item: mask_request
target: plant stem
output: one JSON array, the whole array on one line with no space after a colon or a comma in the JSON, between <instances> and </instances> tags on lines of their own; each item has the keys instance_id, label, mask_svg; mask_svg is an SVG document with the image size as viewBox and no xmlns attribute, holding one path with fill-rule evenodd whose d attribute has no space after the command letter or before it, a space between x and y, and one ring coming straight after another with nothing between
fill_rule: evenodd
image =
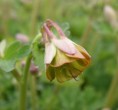
<instances>
[{"instance_id":1,"label":"plant stem","mask_svg":"<svg viewBox=\"0 0 118 110\"><path fill-rule=\"evenodd\" d=\"M32 53L31 55L30 53L27 59L26 64L24 71L23 76L21 80L21 87L20 90L21 88L20 95L20 110L26 110L26 94L27 86L28 74L31 62L32 57Z\"/></svg>"},{"instance_id":2,"label":"plant stem","mask_svg":"<svg viewBox=\"0 0 118 110\"><path fill-rule=\"evenodd\" d=\"M53 0L48 0L46 4L48 7L46 7L46 11L45 16L47 18L54 18L56 16L54 14L56 13L53 13L54 8L55 6L55 2L57 1Z\"/></svg>"},{"instance_id":3,"label":"plant stem","mask_svg":"<svg viewBox=\"0 0 118 110\"><path fill-rule=\"evenodd\" d=\"M94 52L95 49L98 41L101 39L100 35L98 33L94 33L95 35L92 39L90 43L91 43L91 44L88 49L90 51L88 52L92 52L90 53Z\"/></svg>"},{"instance_id":4,"label":"plant stem","mask_svg":"<svg viewBox=\"0 0 118 110\"><path fill-rule=\"evenodd\" d=\"M105 107L112 108L113 105L116 99L116 97L117 93L116 93L118 85L118 73L115 74L113 79L109 90L107 96L105 104Z\"/></svg>"},{"instance_id":5,"label":"plant stem","mask_svg":"<svg viewBox=\"0 0 118 110\"><path fill-rule=\"evenodd\" d=\"M4 37L9 36L10 36L9 29L8 28L8 24L10 13L9 15L11 8L11 2L9 1L4 1L2 5L4 5L0 7L2 7L2 13L3 11L2 15L2 19L3 27L2 25L4 33ZM4 13L5 13L5 14L4 15Z\"/></svg>"},{"instance_id":6,"label":"plant stem","mask_svg":"<svg viewBox=\"0 0 118 110\"><path fill-rule=\"evenodd\" d=\"M15 68L12 72L13 76L15 77L18 82L20 82L21 77L17 70Z\"/></svg>"},{"instance_id":7,"label":"plant stem","mask_svg":"<svg viewBox=\"0 0 118 110\"><path fill-rule=\"evenodd\" d=\"M32 75L31 76L31 98L32 106L32 110L37 110L37 99L36 86L36 77Z\"/></svg>"},{"instance_id":8,"label":"plant stem","mask_svg":"<svg viewBox=\"0 0 118 110\"><path fill-rule=\"evenodd\" d=\"M92 23L91 25L92 17L90 17L88 21L88 23L84 33L83 34L82 38L81 39L81 44L84 45L85 45L87 40L88 40L89 35L92 29Z\"/></svg>"},{"instance_id":9,"label":"plant stem","mask_svg":"<svg viewBox=\"0 0 118 110\"><path fill-rule=\"evenodd\" d=\"M117 39L118 30L115 35L116 35L116 61L117 65L116 68L116 72L114 76L109 90L106 98L105 107L107 107L112 108L115 102L117 97L118 87L118 37Z\"/></svg>"}]
</instances>

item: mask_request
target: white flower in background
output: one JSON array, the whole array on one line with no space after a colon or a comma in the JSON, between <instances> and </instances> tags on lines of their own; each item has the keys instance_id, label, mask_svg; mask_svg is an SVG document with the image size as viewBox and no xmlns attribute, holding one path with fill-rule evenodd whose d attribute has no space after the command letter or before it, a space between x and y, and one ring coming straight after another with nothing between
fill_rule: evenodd
<instances>
[{"instance_id":1,"label":"white flower in background","mask_svg":"<svg viewBox=\"0 0 118 110\"><path fill-rule=\"evenodd\" d=\"M117 25L118 23L116 11L110 6L108 5L107 4L104 8L104 15L106 20L110 25L114 27L118 27Z\"/></svg>"},{"instance_id":2,"label":"white flower in background","mask_svg":"<svg viewBox=\"0 0 118 110\"><path fill-rule=\"evenodd\" d=\"M3 57L4 57L4 53L6 45L6 40L2 40L0 43L0 58Z\"/></svg>"},{"instance_id":3,"label":"white flower in background","mask_svg":"<svg viewBox=\"0 0 118 110\"><path fill-rule=\"evenodd\" d=\"M16 40L19 41L20 41L20 42L25 44L29 42L29 40L28 36L20 33L19 33L17 34L16 35Z\"/></svg>"}]
</instances>

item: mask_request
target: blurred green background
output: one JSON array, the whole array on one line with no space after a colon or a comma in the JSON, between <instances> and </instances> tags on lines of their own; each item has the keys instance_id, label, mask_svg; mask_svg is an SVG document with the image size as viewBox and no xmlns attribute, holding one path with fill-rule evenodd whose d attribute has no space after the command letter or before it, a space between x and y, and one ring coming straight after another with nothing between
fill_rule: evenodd
<instances>
[{"instance_id":1,"label":"blurred green background","mask_svg":"<svg viewBox=\"0 0 118 110\"><path fill-rule=\"evenodd\" d=\"M118 52L117 47L118 49L118 41L117 26L112 24L109 20L105 20L109 15L106 17L104 10L107 5L111 6L115 11L118 17L118 0L0 0L0 41L6 39L8 43L12 42L17 39L15 39L16 34L21 33L28 36L31 39L33 39L39 31L42 23L47 19L51 19L57 22L64 30L67 36L74 41L79 44L83 46L89 53L92 57L91 64L76 81L72 80L61 84L55 81L49 82L45 75L44 68L43 59L42 61L43 53L43 49L41 52L39 57L40 59L39 65L40 69L40 73L41 75L37 75L35 79L36 87L36 92L37 96L35 100L36 109L32 109L32 100L30 84L31 83L29 80L28 97L28 107L27 105L28 110L111 110L118 110L118 67L117 62ZM19 102L19 87L16 81L13 77L11 73L5 73L0 69L0 110L18 110Z\"/></svg>"}]
</instances>

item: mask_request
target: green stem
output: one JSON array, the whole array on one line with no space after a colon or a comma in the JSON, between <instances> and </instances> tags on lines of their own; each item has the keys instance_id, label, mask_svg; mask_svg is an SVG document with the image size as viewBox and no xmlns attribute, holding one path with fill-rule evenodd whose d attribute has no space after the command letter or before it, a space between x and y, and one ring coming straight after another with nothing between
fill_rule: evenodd
<instances>
[{"instance_id":1,"label":"green stem","mask_svg":"<svg viewBox=\"0 0 118 110\"><path fill-rule=\"evenodd\" d=\"M36 86L36 77L35 76L31 76L31 98L32 106L32 110L37 110L37 99Z\"/></svg>"},{"instance_id":2,"label":"green stem","mask_svg":"<svg viewBox=\"0 0 118 110\"><path fill-rule=\"evenodd\" d=\"M112 108L115 102L117 97L118 87L118 37L117 39L118 30L115 35L116 39L116 59L117 63L116 61L117 64L116 68L116 72L111 83L111 85L108 92L106 99L105 106L106 107Z\"/></svg>"},{"instance_id":3,"label":"green stem","mask_svg":"<svg viewBox=\"0 0 118 110\"><path fill-rule=\"evenodd\" d=\"M10 15L9 12L10 14L11 6L11 2L9 1L4 1L2 5L3 5L2 10L3 14L2 12L2 19L3 27L2 25L4 33L4 37L9 36L10 36L9 30L8 27L8 23ZM5 14L4 15L4 13L5 13Z\"/></svg>"},{"instance_id":4,"label":"green stem","mask_svg":"<svg viewBox=\"0 0 118 110\"><path fill-rule=\"evenodd\" d=\"M48 7L46 9L46 16L44 17L49 18L54 18L56 16L54 14L56 13L53 13L54 8L55 6L55 2L57 1L53 0L48 0L46 4L47 4Z\"/></svg>"},{"instance_id":5,"label":"green stem","mask_svg":"<svg viewBox=\"0 0 118 110\"><path fill-rule=\"evenodd\" d=\"M92 52L90 53L94 52L95 49L98 41L101 39L100 35L98 33L94 33L95 36L93 37L90 43L91 43L91 44L88 49L90 51L88 52Z\"/></svg>"},{"instance_id":6,"label":"green stem","mask_svg":"<svg viewBox=\"0 0 118 110\"><path fill-rule=\"evenodd\" d=\"M28 59L27 57L26 65L24 70L23 77L21 81L21 85L20 98L20 110L26 110L26 94L27 86L28 74L31 62L32 56L32 54L29 54Z\"/></svg>"},{"instance_id":7,"label":"green stem","mask_svg":"<svg viewBox=\"0 0 118 110\"><path fill-rule=\"evenodd\" d=\"M17 70L15 68L12 72L13 76L15 77L18 82L20 82L21 77Z\"/></svg>"},{"instance_id":8,"label":"green stem","mask_svg":"<svg viewBox=\"0 0 118 110\"><path fill-rule=\"evenodd\" d=\"M109 90L107 96L105 104L105 107L112 108L116 99L117 94L116 90L117 92L118 82L118 73L115 74L113 79Z\"/></svg>"},{"instance_id":9,"label":"green stem","mask_svg":"<svg viewBox=\"0 0 118 110\"><path fill-rule=\"evenodd\" d=\"M82 38L81 39L81 44L84 45L85 45L87 40L88 40L89 35L92 29L91 20L92 22L92 17L90 17L88 21L88 24L84 33L83 34Z\"/></svg>"}]
</instances>

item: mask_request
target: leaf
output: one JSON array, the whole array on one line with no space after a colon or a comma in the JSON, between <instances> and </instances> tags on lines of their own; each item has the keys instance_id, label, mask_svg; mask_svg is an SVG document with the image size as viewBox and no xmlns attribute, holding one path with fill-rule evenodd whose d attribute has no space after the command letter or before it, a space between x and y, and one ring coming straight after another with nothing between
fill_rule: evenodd
<instances>
[{"instance_id":1,"label":"leaf","mask_svg":"<svg viewBox=\"0 0 118 110\"><path fill-rule=\"evenodd\" d=\"M20 42L16 41L18 42L14 42L11 44L9 46L6 50L5 53L5 59L10 59L15 57L17 53L17 52L19 49L21 45L20 46Z\"/></svg>"},{"instance_id":2,"label":"leaf","mask_svg":"<svg viewBox=\"0 0 118 110\"><path fill-rule=\"evenodd\" d=\"M22 58L28 56L28 54L32 51L30 49L30 45L24 45L19 42L12 42L14 43L10 44L8 48L6 49L4 58L0 60L0 67L3 71L8 72L12 71L15 67L16 62Z\"/></svg>"},{"instance_id":3,"label":"leaf","mask_svg":"<svg viewBox=\"0 0 118 110\"><path fill-rule=\"evenodd\" d=\"M40 68L44 69L44 52L43 54L39 48L40 45L39 42L34 42L32 46L32 51L34 62L36 65L40 66Z\"/></svg>"},{"instance_id":4,"label":"leaf","mask_svg":"<svg viewBox=\"0 0 118 110\"><path fill-rule=\"evenodd\" d=\"M15 60L11 59L13 60L0 60L0 69L6 72L8 72L12 71L15 67L16 60L14 59Z\"/></svg>"},{"instance_id":5,"label":"leaf","mask_svg":"<svg viewBox=\"0 0 118 110\"><path fill-rule=\"evenodd\" d=\"M69 32L70 26L68 22L64 22L66 23L61 24L61 26L63 30L66 35L66 36L70 36L70 30Z\"/></svg>"},{"instance_id":6,"label":"leaf","mask_svg":"<svg viewBox=\"0 0 118 110\"><path fill-rule=\"evenodd\" d=\"M30 46L29 45L25 45L21 47L17 53L16 58L19 59L20 59L27 56L31 51Z\"/></svg>"},{"instance_id":7,"label":"leaf","mask_svg":"<svg viewBox=\"0 0 118 110\"><path fill-rule=\"evenodd\" d=\"M30 53L31 49L30 51L30 45L23 45L23 44L19 42L15 42L11 44L7 49L5 53L5 55L4 59L14 59L14 57L17 61L18 60L26 56Z\"/></svg>"}]
</instances>

